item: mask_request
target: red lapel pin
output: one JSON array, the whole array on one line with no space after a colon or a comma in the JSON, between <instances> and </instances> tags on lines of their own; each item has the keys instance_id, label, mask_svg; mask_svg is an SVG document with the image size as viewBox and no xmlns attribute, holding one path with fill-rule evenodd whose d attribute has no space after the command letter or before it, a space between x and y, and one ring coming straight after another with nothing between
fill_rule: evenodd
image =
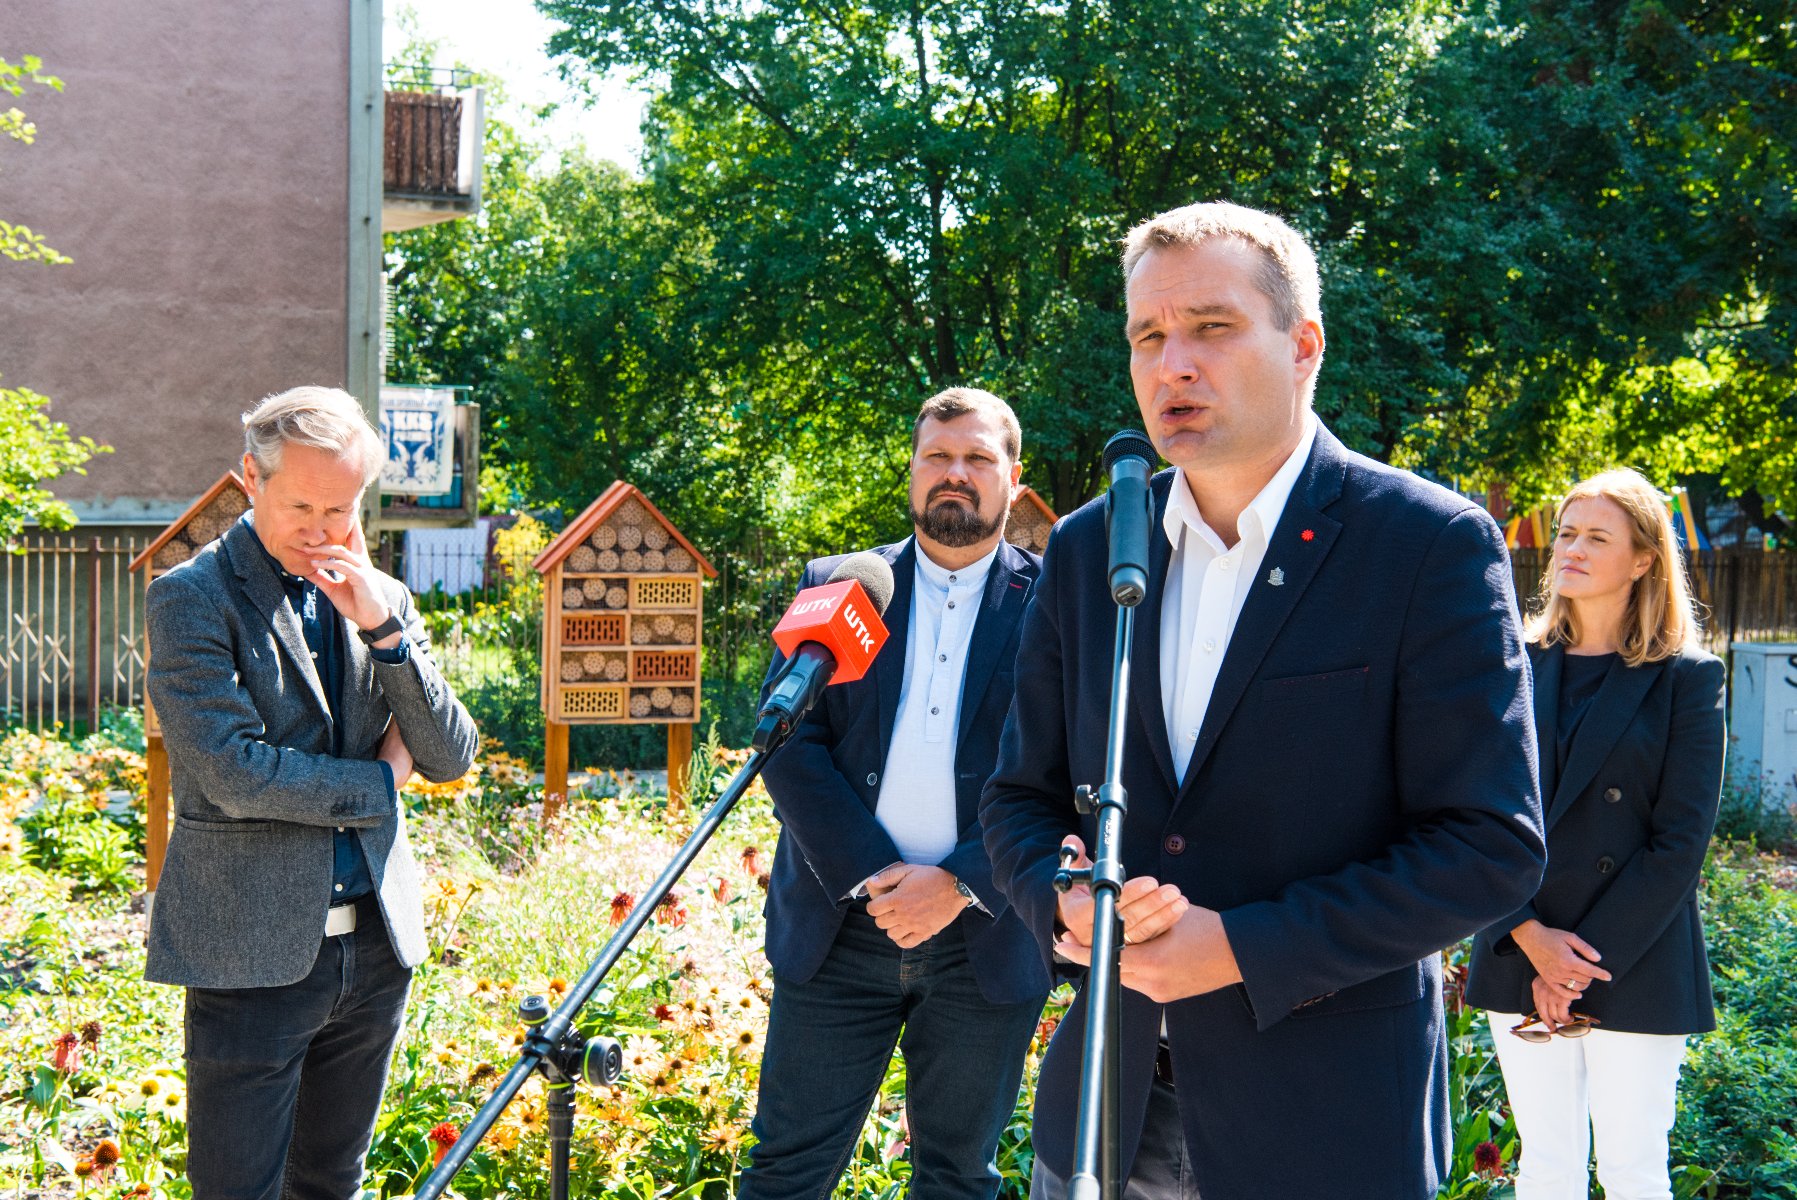
<instances>
[{"instance_id":1,"label":"red lapel pin","mask_svg":"<svg viewBox=\"0 0 1797 1200\"><path fill-rule=\"evenodd\" d=\"M1302 540L1306 542L1314 540L1315 535L1313 530L1307 528L1303 530L1300 535Z\"/></svg>"}]
</instances>

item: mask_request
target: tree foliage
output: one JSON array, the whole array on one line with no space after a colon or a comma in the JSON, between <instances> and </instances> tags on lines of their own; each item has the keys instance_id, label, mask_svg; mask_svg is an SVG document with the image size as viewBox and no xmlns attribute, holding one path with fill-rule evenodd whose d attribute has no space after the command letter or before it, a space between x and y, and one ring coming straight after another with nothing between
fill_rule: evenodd
<instances>
[{"instance_id":1,"label":"tree foliage","mask_svg":"<svg viewBox=\"0 0 1797 1200\"><path fill-rule=\"evenodd\" d=\"M108 450L85 437L73 438L65 426L47 417L48 398L30 390L0 387L0 547L11 547L25 524L35 522L48 529L66 529L75 522L70 508L39 485L71 470L81 474L82 465L94 454ZM62 264L71 260L48 246L27 227L0 219L0 256L23 263ZM61 80L42 73L42 61L26 54L18 65L0 57L0 90L17 98L30 83L61 91ZM0 113L0 133L27 146L35 140L36 127L14 106Z\"/></svg>"},{"instance_id":2,"label":"tree foliage","mask_svg":"<svg viewBox=\"0 0 1797 1200\"><path fill-rule=\"evenodd\" d=\"M64 264L72 261L46 244L41 236L22 224L15 224L0 217L0 256L16 261ZM23 95L27 86L34 84L61 92L63 84L59 78L43 73L41 58L26 54L19 63L13 63L0 56L0 91L16 98ZM24 145L30 145L36 139L36 127L17 106L10 106L0 112L0 135Z\"/></svg>"}]
</instances>

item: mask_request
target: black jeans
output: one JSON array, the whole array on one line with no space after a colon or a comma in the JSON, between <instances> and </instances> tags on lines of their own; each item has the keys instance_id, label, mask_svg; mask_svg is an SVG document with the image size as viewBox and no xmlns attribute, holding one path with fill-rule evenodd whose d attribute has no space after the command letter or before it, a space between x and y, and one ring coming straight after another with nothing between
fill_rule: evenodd
<instances>
[{"instance_id":1,"label":"black jeans","mask_svg":"<svg viewBox=\"0 0 1797 1200\"><path fill-rule=\"evenodd\" d=\"M1001 1178L994 1162L995 1147L1015 1107L1025 1053L1043 1008L1043 1000L995 1006L979 993L958 923L913 949L899 949L858 904L850 913L816 976L802 983L776 976L759 1091L751 1165L739 1180L738 1200L827 1200L852 1156L896 1043L905 1056L912 1171L910 1195L926 1200L992 1200Z\"/></svg>"},{"instance_id":2,"label":"black jeans","mask_svg":"<svg viewBox=\"0 0 1797 1200\"><path fill-rule=\"evenodd\" d=\"M358 902L358 929L352 933L324 938L312 972L294 984L266 989L187 989L185 1025L189 1132L188 1173L195 1200L350 1200L360 1194L365 1160L384 1089L392 1049L401 1027L411 971L398 963L374 898Z\"/></svg>"},{"instance_id":3,"label":"black jeans","mask_svg":"<svg viewBox=\"0 0 1797 1200\"><path fill-rule=\"evenodd\" d=\"M1124 1188L1123 1200L1199 1200L1179 1112L1176 1092L1173 1086L1157 1077L1153 1081L1139 1148ZM1028 1200L1067 1200L1069 1182L1036 1160Z\"/></svg>"}]
</instances>

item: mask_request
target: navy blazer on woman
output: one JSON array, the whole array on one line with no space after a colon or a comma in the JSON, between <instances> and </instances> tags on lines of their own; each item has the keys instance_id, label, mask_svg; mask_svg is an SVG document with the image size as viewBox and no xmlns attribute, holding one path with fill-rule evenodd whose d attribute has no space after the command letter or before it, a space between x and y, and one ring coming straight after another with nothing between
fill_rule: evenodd
<instances>
[{"instance_id":1,"label":"navy blazer on woman","mask_svg":"<svg viewBox=\"0 0 1797 1200\"><path fill-rule=\"evenodd\" d=\"M1236 623L1183 784L1176 784L1162 701L1159 627L1171 547L1159 531L1174 474L1155 476L1150 590L1136 617L1123 778L1130 800L1122 854L1126 871L1174 883L1195 903L1219 910L1245 983L1162 1006L1126 988L1122 1016L1120 1123L1125 1170L1137 1151L1164 1016L1181 1114L1199 1192L1208 1200L1316 1197L1416 1200L1434 1196L1449 1159L1447 1063L1438 951L1513 910L1536 890L1543 860L1525 660L1505 547L1492 518L1459 496L1350 452L1321 429ZM1054 938L1056 850L1066 833L1095 834L1071 802L1075 785L1102 783L1116 611L1106 584L1107 547L1102 503L1093 502L1067 518L1053 535L1025 626L1015 702L982 814L996 879L1049 955ZM1086 1001L1082 994L1054 1036L1040 1072L1034 1150L1058 1175L1069 1175Z\"/></svg>"},{"instance_id":2,"label":"navy blazer on woman","mask_svg":"<svg viewBox=\"0 0 1797 1200\"><path fill-rule=\"evenodd\" d=\"M861 680L831 687L787 743L769 758L763 775L783 825L766 903L767 953L776 975L804 981L814 976L836 938L854 888L903 857L875 817L875 806L894 728L904 676L916 558L915 539L873 550L893 565L895 591L883 619L890 634L868 673ZM956 742L954 772L959 833L956 848L939 865L971 888L988 912L972 907L960 916L970 962L984 998L995 1004L1020 1002L1046 995L1049 978L1030 934L994 885L978 819L979 794L995 764L999 737L1013 694L1021 615L1040 568L1039 557L1002 541L991 567L969 645ZM844 556L811 561L800 588L823 585ZM773 680L785 661L777 652L767 679Z\"/></svg>"},{"instance_id":3,"label":"navy blazer on woman","mask_svg":"<svg viewBox=\"0 0 1797 1200\"><path fill-rule=\"evenodd\" d=\"M1725 751L1724 670L1721 659L1697 649L1632 669L1614 661L1572 738L1563 775L1556 772L1555 736L1564 646L1531 647L1542 794L1547 798L1548 866L1540 891L1527 906L1478 935L1474 943L1465 997L1476 1008L1529 1013L1534 969L1509 932L1529 918L1576 933L1597 950L1613 981L1593 981L1574 1011L1597 1018L1606 1030L1654 1034L1702 1033L1715 1028L1707 956L1695 892L1717 813Z\"/></svg>"}]
</instances>

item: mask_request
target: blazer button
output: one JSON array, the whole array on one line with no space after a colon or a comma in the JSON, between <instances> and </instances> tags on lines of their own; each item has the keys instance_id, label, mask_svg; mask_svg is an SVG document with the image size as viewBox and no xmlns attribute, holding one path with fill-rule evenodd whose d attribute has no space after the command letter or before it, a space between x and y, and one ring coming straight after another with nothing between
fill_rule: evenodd
<instances>
[{"instance_id":1,"label":"blazer button","mask_svg":"<svg viewBox=\"0 0 1797 1200\"><path fill-rule=\"evenodd\" d=\"M1606 802L1613 803L1619 802L1622 797L1621 789L1614 787L1610 787L1604 791L1604 798Z\"/></svg>"},{"instance_id":2,"label":"blazer button","mask_svg":"<svg viewBox=\"0 0 1797 1200\"><path fill-rule=\"evenodd\" d=\"M877 785L878 778L877 773L870 772L866 778L867 785L871 787Z\"/></svg>"},{"instance_id":3,"label":"blazer button","mask_svg":"<svg viewBox=\"0 0 1797 1200\"><path fill-rule=\"evenodd\" d=\"M1596 865L1598 870L1601 874L1608 874L1614 869L1615 863L1613 859L1609 856L1603 856L1598 861Z\"/></svg>"},{"instance_id":4,"label":"blazer button","mask_svg":"<svg viewBox=\"0 0 1797 1200\"><path fill-rule=\"evenodd\" d=\"M1171 834L1164 840L1164 850L1171 855L1181 855L1186 847L1186 839L1180 834Z\"/></svg>"}]
</instances>

